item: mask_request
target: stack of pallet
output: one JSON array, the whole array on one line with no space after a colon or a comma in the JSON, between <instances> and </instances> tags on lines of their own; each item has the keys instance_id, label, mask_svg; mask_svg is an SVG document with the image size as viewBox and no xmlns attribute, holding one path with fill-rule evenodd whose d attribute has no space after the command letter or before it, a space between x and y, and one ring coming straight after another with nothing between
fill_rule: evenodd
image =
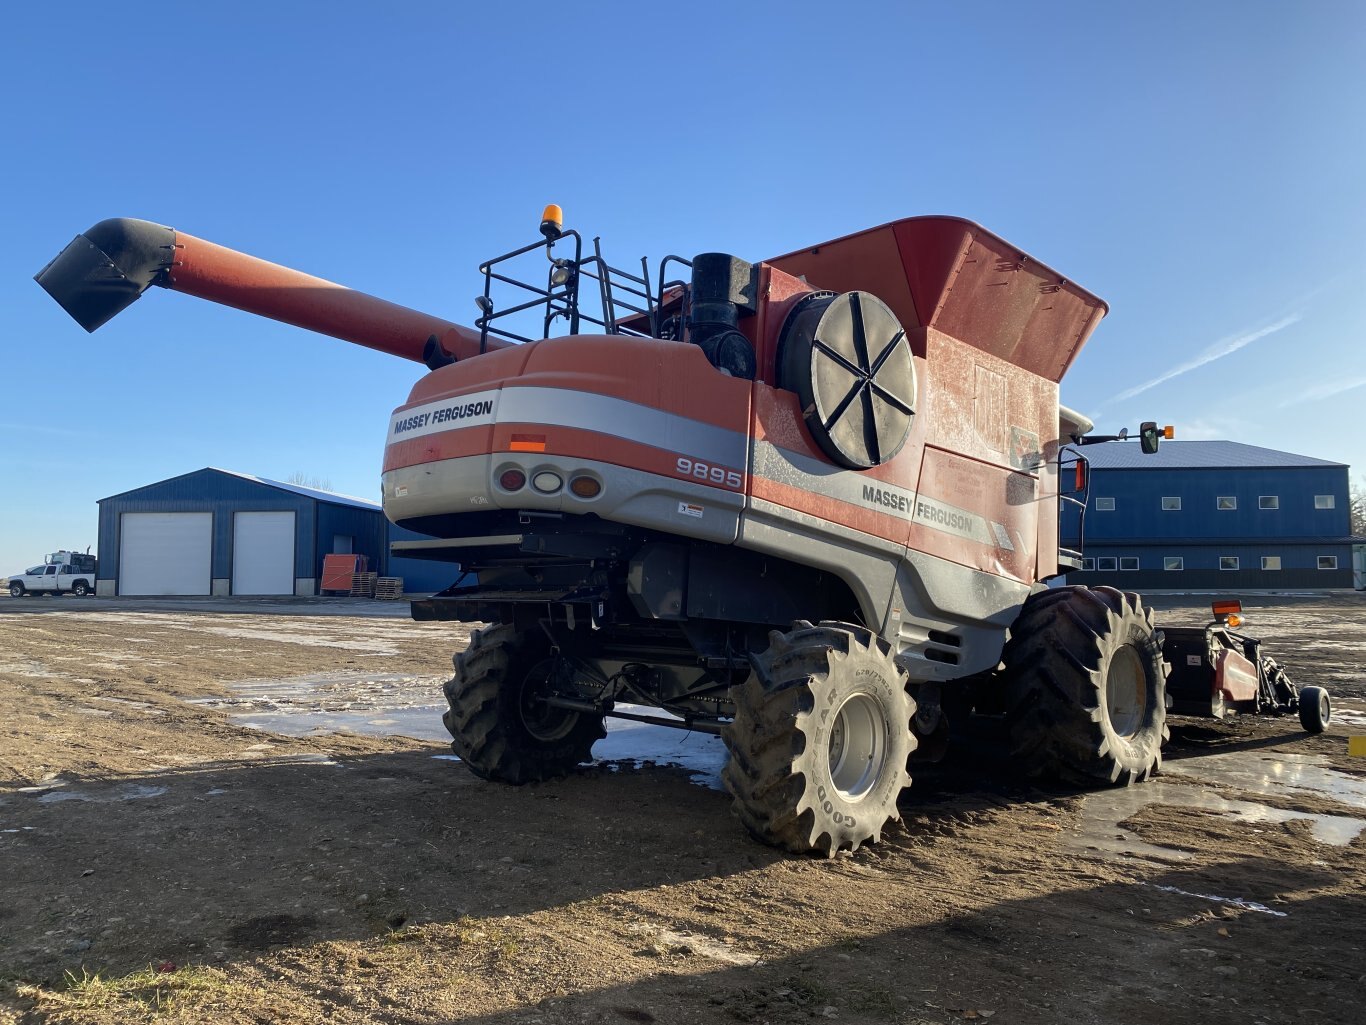
<instances>
[{"instance_id":1,"label":"stack of pallet","mask_svg":"<svg viewBox=\"0 0 1366 1025\"><path fill-rule=\"evenodd\" d=\"M357 572L352 575L351 596L360 597L374 597L378 574L374 572Z\"/></svg>"},{"instance_id":2,"label":"stack of pallet","mask_svg":"<svg viewBox=\"0 0 1366 1025\"><path fill-rule=\"evenodd\" d=\"M376 582L374 597L379 600L396 600L401 598L403 593L403 577L379 577Z\"/></svg>"}]
</instances>

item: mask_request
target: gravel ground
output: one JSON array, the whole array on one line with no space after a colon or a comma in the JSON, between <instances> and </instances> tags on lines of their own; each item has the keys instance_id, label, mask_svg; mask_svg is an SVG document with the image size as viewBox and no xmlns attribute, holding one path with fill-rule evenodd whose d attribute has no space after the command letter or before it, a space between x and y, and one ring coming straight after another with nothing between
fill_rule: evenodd
<instances>
[{"instance_id":1,"label":"gravel ground","mask_svg":"<svg viewBox=\"0 0 1366 1025\"><path fill-rule=\"evenodd\" d=\"M514 789L480 782L452 760L429 722L461 630L409 621L394 603L0 599L0 1022L804 1022L1109 1022L1358 1020L1366 965L1366 759L1347 757L1346 735L1366 732L1366 594L1243 596L1249 624L1301 684L1325 685L1338 697L1339 727L1309 738L1292 718L1177 721L1164 777L1135 790L1088 795L1026 786L981 743L920 771L884 844L830 861L785 857L746 838L705 765L676 756L677 734L559 782ZM1198 626L1209 596L1151 595L1161 623Z\"/></svg>"}]
</instances>

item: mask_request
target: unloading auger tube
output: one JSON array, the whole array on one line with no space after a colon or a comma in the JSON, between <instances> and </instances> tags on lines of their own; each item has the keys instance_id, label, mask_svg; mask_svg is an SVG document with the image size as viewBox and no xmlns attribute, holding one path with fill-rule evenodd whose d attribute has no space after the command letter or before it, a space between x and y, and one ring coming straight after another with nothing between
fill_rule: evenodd
<instances>
[{"instance_id":1,"label":"unloading auger tube","mask_svg":"<svg viewBox=\"0 0 1366 1025\"><path fill-rule=\"evenodd\" d=\"M144 220L118 218L103 220L75 238L34 278L87 332L93 332L137 300L149 286L156 285L337 338L420 363L465 358L481 352L478 331ZM501 348L507 343L491 338L486 348Z\"/></svg>"}]
</instances>

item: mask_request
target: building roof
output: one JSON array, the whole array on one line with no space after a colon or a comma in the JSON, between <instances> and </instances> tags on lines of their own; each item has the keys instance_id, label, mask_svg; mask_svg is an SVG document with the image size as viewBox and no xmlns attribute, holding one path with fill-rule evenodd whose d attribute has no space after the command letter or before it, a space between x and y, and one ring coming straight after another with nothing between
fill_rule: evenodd
<instances>
[{"instance_id":1,"label":"building roof","mask_svg":"<svg viewBox=\"0 0 1366 1025\"><path fill-rule=\"evenodd\" d=\"M1157 454L1144 455L1135 441L1105 443L1085 446L1080 449L1095 469L1147 469L1343 467L1347 464L1229 441L1163 441Z\"/></svg>"},{"instance_id":2,"label":"building roof","mask_svg":"<svg viewBox=\"0 0 1366 1025\"><path fill-rule=\"evenodd\" d=\"M220 468L210 467L209 469L241 478L246 480L333 504L349 506L379 511L382 507L379 503L361 498L295 484L276 481L245 473Z\"/></svg>"},{"instance_id":3,"label":"building roof","mask_svg":"<svg viewBox=\"0 0 1366 1025\"><path fill-rule=\"evenodd\" d=\"M161 484L191 476L195 473L213 473L222 474L260 485L292 493L318 501L336 505L346 506L379 512L383 509L379 503L356 497L290 483L281 482L241 472L214 467L207 467L200 470L144 485L97 500L102 502Z\"/></svg>"}]
</instances>

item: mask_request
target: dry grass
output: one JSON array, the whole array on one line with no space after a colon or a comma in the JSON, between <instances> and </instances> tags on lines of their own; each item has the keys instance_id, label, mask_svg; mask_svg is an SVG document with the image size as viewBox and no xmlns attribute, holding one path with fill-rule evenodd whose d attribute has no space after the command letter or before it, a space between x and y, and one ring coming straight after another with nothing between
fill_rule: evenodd
<instances>
[{"instance_id":1,"label":"dry grass","mask_svg":"<svg viewBox=\"0 0 1366 1025\"><path fill-rule=\"evenodd\" d=\"M231 998L241 986L231 982L221 970L192 966L180 968L148 965L148 967L122 976L106 976L99 971L91 973L83 967L79 973L67 972L63 983L53 987L22 983L13 984L14 995L47 1012L115 1012L118 1020L151 1020L175 1010L190 999L197 1003L203 998Z\"/></svg>"}]
</instances>

